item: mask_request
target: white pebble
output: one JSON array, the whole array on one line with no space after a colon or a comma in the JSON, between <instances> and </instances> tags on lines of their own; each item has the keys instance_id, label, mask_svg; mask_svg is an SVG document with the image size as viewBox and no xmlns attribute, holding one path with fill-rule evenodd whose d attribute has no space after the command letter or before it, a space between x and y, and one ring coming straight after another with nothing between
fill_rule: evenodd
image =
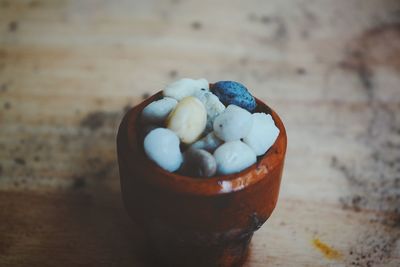
<instances>
[{"instance_id":1,"label":"white pebble","mask_svg":"<svg viewBox=\"0 0 400 267\"><path fill-rule=\"evenodd\" d=\"M248 145L253 149L257 156L264 154L274 143L279 134L279 129L275 125L271 115L263 113L252 113L253 121L253 125L249 133L243 140Z\"/></svg>"},{"instance_id":2,"label":"white pebble","mask_svg":"<svg viewBox=\"0 0 400 267\"><path fill-rule=\"evenodd\" d=\"M180 101L173 111L170 114L167 119L167 127L176 133L182 142L188 144L195 142L201 135L204 130L206 125L207 115L206 110L203 104L196 97L189 96Z\"/></svg>"},{"instance_id":3,"label":"white pebble","mask_svg":"<svg viewBox=\"0 0 400 267\"><path fill-rule=\"evenodd\" d=\"M216 136L214 132L210 132L210 133L206 135L206 136L192 144L191 147L194 148L199 149L203 149L211 153L215 151L215 149L223 143L223 141Z\"/></svg>"},{"instance_id":4,"label":"white pebble","mask_svg":"<svg viewBox=\"0 0 400 267\"><path fill-rule=\"evenodd\" d=\"M184 78L174 82L166 87L163 91L163 95L169 97L171 97L179 101L188 96L194 95L193 94L197 91L203 89L209 90L209 84L207 80L205 79L199 79L195 80L195 79Z\"/></svg>"},{"instance_id":5,"label":"white pebble","mask_svg":"<svg viewBox=\"0 0 400 267\"><path fill-rule=\"evenodd\" d=\"M180 144L178 136L172 131L168 129L162 128L158 128L153 130L145 137L144 142L144 148L145 152L149 158L155 162L162 168L168 171L173 172L177 170L181 165L183 160L183 156L180 150L179 144Z\"/></svg>"},{"instance_id":6,"label":"white pebble","mask_svg":"<svg viewBox=\"0 0 400 267\"><path fill-rule=\"evenodd\" d=\"M216 160L217 164L217 172L222 175L235 173L241 171L250 166L256 162L256 156L253 150L249 146L244 143L240 141L233 141L222 144L214 153L214 156Z\"/></svg>"},{"instance_id":7,"label":"white pebble","mask_svg":"<svg viewBox=\"0 0 400 267\"><path fill-rule=\"evenodd\" d=\"M207 111L207 118L206 131L207 133L212 131L213 129L213 122L216 117L223 111L225 110L225 108L224 104L220 101L218 97L211 92L207 90L198 90L192 95L195 97L199 99L204 105Z\"/></svg>"},{"instance_id":8,"label":"white pebble","mask_svg":"<svg viewBox=\"0 0 400 267\"><path fill-rule=\"evenodd\" d=\"M252 118L251 113L244 109L235 105L229 105L220 115L215 118L213 126L216 136L225 141L233 141L238 140L245 137L249 132L252 126L253 122Z\"/></svg>"},{"instance_id":9,"label":"white pebble","mask_svg":"<svg viewBox=\"0 0 400 267\"><path fill-rule=\"evenodd\" d=\"M161 99L154 101L149 104L143 109L141 117L143 122L150 123L161 123L165 121L171 111L174 109L178 102L175 98L165 97Z\"/></svg>"}]
</instances>

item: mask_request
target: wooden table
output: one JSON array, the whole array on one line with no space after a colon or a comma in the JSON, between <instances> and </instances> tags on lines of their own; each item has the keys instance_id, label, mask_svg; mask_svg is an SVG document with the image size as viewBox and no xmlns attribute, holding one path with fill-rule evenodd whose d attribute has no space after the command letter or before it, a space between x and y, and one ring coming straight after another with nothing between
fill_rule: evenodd
<instances>
[{"instance_id":1,"label":"wooden table","mask_svg":"<svg viewBox=\"0 0 400 267\"><path fill-rule=\"evenodd\" d=\"M280 199L273 215L252 239L250 258L245 266L400 266L400 4L397 0L309 1L212 0L194 1L106 1L0 0L0 266L147 266L141 233L128 218L121 204L115 144L117 126L125 110L180 77L204 77L213 82L220 80L236 80L246 84L255 95L264 100L280 114L287 127L289 144Z\"/></svg>"}]
</instances>

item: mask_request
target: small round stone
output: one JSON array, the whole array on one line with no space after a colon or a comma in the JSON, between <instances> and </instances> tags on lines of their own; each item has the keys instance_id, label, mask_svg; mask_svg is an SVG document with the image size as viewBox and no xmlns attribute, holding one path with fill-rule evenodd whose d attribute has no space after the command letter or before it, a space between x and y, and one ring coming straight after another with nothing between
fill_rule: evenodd
<instances>
[{"instance_id":1,"label":"small round stone","mask_svg":"<svg viewBox=\"0 0 400 267\"><path fill-rule=\"evenodd\" d=\"M214 153L214 156L217 163L217 172L223 175L235 173L242 171L256 162L256 156L253 150L249 146L244 143L240 141L233 141L222 144Z\"/></svg>"},{"instance_id":2,"label":"small round stone","mask_svg":"<svg viewBox=\"0 0 400 267\"><path fill-rule=\"evenodd\" d=\"M210 132L210 133L206 135L206 136L192 144L191 147L192 148L203 149L211 153L215 151L215 149L223 143L223 141L216 136L214 132Z\"/></svg>"},{"instance_id":3,"label":"small round stone","mask_svg":"<svg viewBox=\"0 0 400 267\"><path fill-rule=\"evenodd\" d=\"M207 90L198 90L192 95L197 98L202 102L205 107L207 111L207 122L205 132L208 133L212 131L213 129L213 122L214 120L225 108L224 104L222 104L218 97L211 92Z\"/></svg>"},{"instance_id":4,"label":"small round stone","mask_svg":"<svg viewBox=\"0 0 400 267\"><path fill-rule=\"evenodd\" d=\"M215 175L217 168L216 160L213 155L203 149L199 149L189 148L184 154L184 158L182 166L180 172L184 175L196 177L210 177Z\"/></svg>"},{"instance_id":5,"label":"small round stone","mask_svg":"<svg viewBox=\"0 0 400 267\"><path fill-rule=\"evenodd\" d=\"M256 154L258 156L262 155L273 145L279 134L279 129L275 125L271 115L263 113L252 113L253 121L253 125L249 133L243 140L246 144L252 148Z\"/></svg>"},{"instance_id":6,"label":"small round stone","mask_svg":"<svg viewBox=\"0 0 400 267\"><path fill-rule=\"evenodd\" d=\"M167 128L175 132L183 143L190 144L196 141L200 136L204 130L206 125L207 117L207 113L205 108L201 101L194 97L190 96L180 101L173 111L169 115L167 119Z\"/></svg>"},{"instance_id":7,"label":"small round stone","mask_svg":"<svg viewBox=\"0 0 400 267\"><path fill-rule=\"evenodd\" d=\"M158 128L153 130L145 137L144 142L144 149L147 156L158 165L162 168L168 171L173 172L177 170L181 165L183 158L182 154L180 150L180 144L178 136L172 131L168 129L162 128Z\"/></svg>"},{"instance_id":8,"label":"small round stone","mask_svg":"<svg viewBox=\"0 0 400 267\"><path fill-rule=\"evenodd\" d=\"M212 85L211 90L220 100L223 104L228 105L233 104L243 108L251 112L255 110L256 106L256 102L254 97L250 94L247 88L243 85L237 82L233 81L219 81Z\"/></svg>"},{"instance_id":9,"label":"small round stone","mask_svg":"<svg viewBox=\"0 0 400 267\"><path fill-rule=\"evenodd\" d=\"M163 91L163 95L169 97L171 97L179 101L188 96L192 95L197 91L202 89L209 90L209 84L207 80L205 79L199 79L195 80L195 79L184 78L179 80L178 80L167 86L166 87Z\"/></svg>"},{"instance_id":10,"label":"small round stone","mask_svg":"<svg viewBox=\"0 0 400 267\"><path fill-rule=\"evenodd\" d=\"M178 103L176 99L168 97L167 97L162 98L162 99L154 101L147 105L143 110L141 116L142 121L146 123L163 123L169 114L175 107Z\"/></svg>"},{"instance_id":11,"label":"small round stone","mask_svg":"<svg viewBox=\"0 0 400 267\"><path fill-rule=\"evenodd\" d=\"M216 136L225 141L231 141L238 140L245 137L249 132L252 126L253 122L251 114L246 110L242 108L235 105L229 105L220 115L215 118L213 126Z\"/></svg>"}]
</instances>

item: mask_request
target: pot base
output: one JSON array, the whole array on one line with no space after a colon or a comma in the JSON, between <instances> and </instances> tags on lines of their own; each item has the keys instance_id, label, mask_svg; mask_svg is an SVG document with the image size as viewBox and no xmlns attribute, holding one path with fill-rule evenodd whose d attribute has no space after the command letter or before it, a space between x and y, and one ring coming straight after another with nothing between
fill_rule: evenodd
<instances>
[{"instance_id":1,"label":"pot base","mask_svg":"<svg viewBox=\"0 0 400 267\"><path fill-rule=\"evenodd\" d=\"M184 242L178 242L167 240L163 241L162 239L148 237L149 247L148 255L155 264L154 266L179 266L208 267L239 267L243 265L246 260L249 253L249 246L253 233L250 234L235 240L225 241L218 245L211 245L203 244L201 245ZM155 259L152 257L158 257Z\"/></svg>"}]
</instances>

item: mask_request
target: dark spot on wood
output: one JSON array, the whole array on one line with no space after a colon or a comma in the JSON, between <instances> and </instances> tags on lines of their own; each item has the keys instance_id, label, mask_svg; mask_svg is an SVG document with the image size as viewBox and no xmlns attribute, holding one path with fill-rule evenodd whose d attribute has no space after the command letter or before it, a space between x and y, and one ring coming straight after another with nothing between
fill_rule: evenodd
<instances>
[{"instance_id":1,"label":"dark spot on wood","mask_svg":"<svg viewBox=\"0 0 400 267\"><path fill-rule=\"evenodd\" d=\"M282 40L286 38L288 34L287 32L287 28L285 22L281 19L277 19L277 28L275 32L275 39L280 40Z\"/></svg>"},{"instance_id":2,"label":"dark spot on wood","mask_svg":"<svg viewBox=\"0 0 400 267\"><path fill-rule=\"evenodd\" d=\"M285 21L282 17L276 16L270 15L272 16L264 15L261 16L253 15L252 14L250 21L260 23L271 29L272 35L270 34L264 38L260 39L261 42L266 43L273 41L280 43L287 39L288 35L288 32L287 27Z\"/></svg>"},{"instance_id":3,"label":"dark spot on wood","mask_svg":"<svg viewBox=\"0 0 400 267\"><path fill-rule=\"evenodd\" d=\"M86 186L86 182L85 178L81 177L76 177L78 178L75 178L73 183L72 186L73 189L80 189Z\"/></svg>"},{"instance_id":4,"label":"dark spot on wood","mask_svg":"<svg viewBox=\"0 0 400 267\"><path fill-rule=\"evenodd\" d=\"M38 156L34 156L34 158L33 158L35 162L40 162L40 157Z\"/></svg>"},{"instance_id":5,"label":"dark spot on wood","mask_svg":"<svg viewBox=\"0 0 400 267\"><path fill-rule=\"evenodd\" d=\"M17 164L21 165L25 165L26 163L25 159L18 157L16 158L14 158L14 162Z\"/></svg>"},{"instance_id":6,"label":"dark spot on wood","mask_svg":"<svg viewBox=\"0 0 400 267\"><path fill-rule=\"evenodd\" d=\"M10 5L9 1L6 0L1 2L1 7L4 8L8 8Z\"/></svg>"},{"instance_id":7,"label":"dark spot on wood","mask_svg":"<svg viewBox=\"0 0 400 267\"><path fill-rule=\"evenodd\" d=\"M354 72L359 79L364 89L369 100L373 99L373 91L374 87L373 78L373 71L375 66L388 66L400 72L400 46L396 44L400 43L400 23L393 23L391 24L382 24L365 31L359 36L350 42L346 47L344 58L339 64L339 67Z\"/></svg>"},{"instance_id":8,"label":"dark spot on wood","mask_svg":"<svg viewBox=\"0 0 400 267\"><path fill-rule=\"evenodd\" d=\"M317 16L312 12L308 10L304 10L304 15L307 20L312 23L316 23L318 20Z\"/></svg>"},{"instance_id":9,"label":"dark spot on wood","mask_svg":"<svg viewBox=\"0 0 400 267\"><path fill-rule=\"evenodd\" d=\"M89 113L86 117L82 119L80 125L83 127L88 128L91 130L96 130L103 126L105 122L106 116L105 112L100 111L96 111L96 112Z\"/></svg>"},{"instance_id":10,"label":"dark spot on wood","mask_svg":"<svg viewBox=\"0 0 400 267\"><path fill-rule=\"evenodd\" d=\"M304 39L308 39L310 36L310 31L309 33L308 29L303 29L300 34L301 38Z\"/></svg>"},{"instance_id":11,"label":"dark spot on wood","mask_svg":"<svg viewBox=\"0 0 400 267\"><path fill-rule=\"evenodd\" d=\"M300 67L296 69L296 73L299 75L303 75L306 74L306 70L304 68Z\"/></svg>"},{"instance_id":12,"label":"dark spot on wood","mask_svg":"<svg viewBox=\"0 0 400 267\"><path fill-rule=\"evenodd\" d=\"M9 32L13 32L17 31L17 30L19 26L18 22L16 21L11 21L8 26Z\"/></svg>"},{"instance_id":13,"label":"dark spot on wood","mask_svg":"<svg viewBox=\"0 0 400 267\"><path fill-rule=\"evenodd\" d=\"M372 100L374 91L373 93L374 88L372 80L373 74L371 70L365 65L361 65L359 69L358 67L357 73L360 81L362 85L366 92L366 94L369 100Z\"/></svg>"},{"instance_id":14,"label":"dark spot on wood","mask_svg":"<svg viewBox=\"0 0 400 267\"><path fill-rule=\"evenodd\" d=\"M193 21L191 25L192 29L196 30L200 30L202 27L203 26L201 22L197 21Z\"/></svg>"},{"instance_id":15,"label":"dark spot on wood","mask_svg":"<svg viewBox=\"0 0 400 267\"><path fill-rule=\"evenodd\" d=\"M261 16L261 17L260 21L265 24L267 24L271 22L272 20L270 16L265 15Z\"/></svg>"},{"instance_id":16,"label":"dark spot on wood","mask_svg":"<svg viewBox=\"0 0 400 267\"><path fill-rule=\"evenodd\" d=\"M0 163L0 177L2 175L3 171L3 167Z\"/></svg>"},{"instance_id":17,"label":"dark spot on wood","mask_svg":"<svg viewBox=\"0 0 400 267\"><path fill-rule=\"evenodd\" d=\"M169 71L168 75L170 76L168 77L175 78L178 74L179 73L175 70L171 70L172 71Z\"/></svg>"},{"instance_id":18,"label":"dark spot on wood","mask_svg":"<svg viewBox=\"0 0 400 267\"><path fill-rule=\"evenodd\" d=\"M41 6L41 2L36 0L33 0L29 2L28 6L31 8L35 8Z\"/></svg>"},{"instance_id":19,"label":"dark spot on wood","mask_svg":"<svg viewBox=\"0 0 400 267\"><path fill-rule=\"evenodd\" d=\"M4 105L4 109L9 110L11 107L11 103L9 102L5 102Z\"/></svg>"},{"instance_id":20,"label":"dark spot on wood","mask_svg":"<svg viewBox=\"0 0 400 267\"><path fill-rule=\"evenodd\" d=\"M6 92L8 89L8 85L5 83L0 86L0 91L2 92Z\"/></svg>"}]
</instances>

